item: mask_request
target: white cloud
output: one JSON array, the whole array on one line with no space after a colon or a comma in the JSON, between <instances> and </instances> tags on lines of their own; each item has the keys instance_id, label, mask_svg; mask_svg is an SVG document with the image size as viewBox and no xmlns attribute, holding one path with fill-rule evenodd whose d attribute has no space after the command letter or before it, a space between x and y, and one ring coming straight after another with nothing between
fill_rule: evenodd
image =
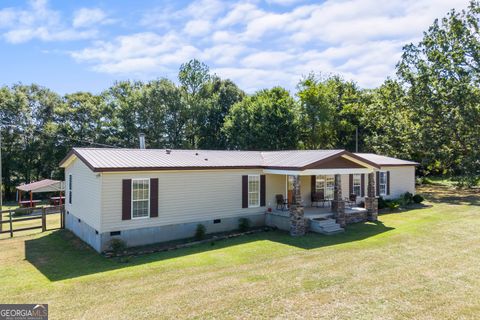
<instances>
[{"instance_id":1,"label":"white cloud","mask_svg":"<svg viewBox=\"0 0 480 320\"><path fill-rule=\"evenodd\" d=\"M107 14L102 10L98 8L81 8L74 13L73 24L74 27L77 28L89 27L98 24L105 24L113 22L111 19L107 19Z\"/></svg>"},{"instance_id":2,"label":"white cloud","mask_svg":"<svg viewBox=\"0 0 480 320\"><path fill-rule=\"evenodd\" d=\"M46 0L35 0L29 2L28 6L24 9L18 8L5 8L0 10L0 32L4 31L2 35L7 42L14 43L23 43L35 39L43 41L66 41L95 38L98 34L98 30L93 24L105 21L105 15L100 9L81 9L75 15L72 28L63 18L60 12L49 8Z\"/></svg>"},{"instance_id":3,"label":"white cloud","mask_svg":"<svg viewBox=\"0 0 480 320\"><path fill-rule=\"evenodd\" d=\"M97 71L114 74L124 74L131 73L138 74L143 73L152 74L166 70L173 66L176 68L182 63L199 55L199 50L193 46L183 42L176 34L168 34L161 36L152 32L146 32L125 36L120 36L109 42L103 41L96 42L92 47L77 51L71 52L71 56L78 61L84 62L93 63L93 69Z\"/></svg>"},{"instance_id":4,"label":"white cloud","mask_svg":"<svg viewBox=\"0 0 480 320\"><path fill-rule=\"evenodd\" d=\"M209 21L207 20L197 19L199 20L193 20L188 22L185 26L184 30L188 35L193 36L199 36L204 35L210 31L211 25Z\"/></svg>"},{"instance_id":5,"label":"white cloud","mask_svg":"<svg viewBox=\"0 0 480 320\"><path fill-rule=\"evenodd\" d=\"M282 85L292 89L301 77L311 72L338 73L348 79L356 80L363 87L377 86L388 76L392 76L403 45L417 41L435 18L443 17L451 8L461 9L466 6L465 0L394 0L390 1L366 0L327 0L320 3L298 4L293 0L267 0L269 5L258 1L223 2L216 0L201 0L192 2L184 8L164 7L150 10L141 20L142 32L117 37L111 40L99 41L84 49L70 53L76 60L90 64L95 71L116 74L152 74L176 71L180 63L192 58L202 59L220 76L231 78L248 91L276 85ZM4 11L7 21L11 13ZM271 9L270 5L275 5L275 9Z\"/></svg>"}]
</instances>

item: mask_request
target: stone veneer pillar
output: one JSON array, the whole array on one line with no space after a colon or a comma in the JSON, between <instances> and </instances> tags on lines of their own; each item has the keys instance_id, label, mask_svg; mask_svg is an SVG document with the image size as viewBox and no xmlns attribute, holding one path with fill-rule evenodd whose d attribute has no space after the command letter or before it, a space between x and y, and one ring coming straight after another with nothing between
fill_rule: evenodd
<instances>
[{"instance_id":1,"label":"stone veneer pillar","mask_svg":"<svg viewBox=\"0 0 480 320\"><path fill-rule=\"evenodd\" d=\"M295 175L293 178L293 187L292 204L290 204L290 236L301 236L305 235L306 231L306 224L304 216L304 210L301 204L301 189L299 176Z\"/></svg>"},{"instance_id":2,"label":"stone veneer pillar","mask_svg":"<svg viewBox=\"0 0 480 320\"><path fill-rule=\"evenodd\" d=\"M345 227L346 223L345 206L345 202L342 198L341 177L340 173L335 175L334 194L334 198L332 202L332 210L333 210L336 221L341 227Z\"/></svg>"},{"instance_id":3,"label":"stone veneer pillar","mask_svg":"<svg viewBox=\"0 0 480 320\"><path fill-rule=\"evenodd\" d=\"M367 220L370 221L377 221L378 217L378 200L375 195L376 195L375 190L375 174L376 173L372 172L368 174L368 176L367 197L365 197L365 207L367 210Z\"/></svg>"}]
</instances>

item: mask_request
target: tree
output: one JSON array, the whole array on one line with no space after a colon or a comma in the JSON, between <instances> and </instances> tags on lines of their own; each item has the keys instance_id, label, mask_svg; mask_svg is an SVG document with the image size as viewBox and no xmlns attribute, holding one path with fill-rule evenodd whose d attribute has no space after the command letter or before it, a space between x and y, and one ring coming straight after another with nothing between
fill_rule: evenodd
<instances>
[{"instance_id":1,"label":"tree","mask_svg":"<svg viewBox=\"0 0 480 320\"><path fill-rule=\"evenodd\" d=\"M200 120L199 129L199 136L198 147L202 149L224 149L227 145L226 137L222 129L224 125L225 118L233 105L238 102L242 101L246 94L240 89L230 80L223 80L218 77L213 77L203 88L200 93L201 97L204 102L204 111L203 116Z\"/></svg>"},{"instance_id":2,"label":"tree","mask_svg":"<svg viewBox=\"0 0 480 320\"><path fill-rule=\"evenodd\" d=\"M199 131L203 120L206 116L205 104L207 103L198 93L208 82L211 78L208 66L200 61L194 59L181 65L178 76L179 81L184 92L188 108L189 118L186 129L186 134L190 147L197 148L199 143L200 135Z\"/></svg>"},{"instance_id":3,"label":"tree","mask_svg":"<svg viewBox=\"0 0 480 320\"><path fill-rule=\"evenodd\" d=\"M336 75L328 77L316 76L313 73L301 80L297 87L300 104L300 119L302 134L302 148L311 149L343 148L355 151L355 132L356 128L364 129L360 124L360 118L363 111L361 101L361 93L354 82L344 81L341 77Z\"/></svg>"},{"instance_id":4,"label":"tree","mask_svg":"<svg viewBox=\"0 0 480 320\"><path fill-rule=\"evenodd\" d=\"M139 123L140 128L146 135L147 145L153 148L181 148L185 146L185 130L188 117L188 113L187 106L181 91L174 83L166 79L162 79L157 81L151 81L143 86L139 100Z\"/></svg>"},{"instance_id":5,"label":"tree","mask_svg":"<svg viewBox=\"0 0 480 320\"><path fill-rule=\"evenodd\" d=\"M467 11L457 12L453 10L440 21L436 20L424 35L423 39L417 45L411 44L405 47L402 59L398 65L398 75L408 89L408 104L412 107L414 121L420 124L417 148L422 151L422 163L432 172L447 172L463 175L469 184L475 184L480 178L480 152L478 148L480 132L480 37L479 30L480 6L477 1L472 1Z\"/></svg>"},{"instance_id":6,"label":"tree","mask_svg":"<svg viewBox=\"0 0 480 320\"><path fill-rule=\"evenodd\" d=\"M363 126L365 131L365 144L368 151L389 156L407 159L413 159L417 154L416 139L417 126L412 120L412 111L407 103L407 99L405 91L401 84L394 80L388 80L377 89L370 90L364 93L365 107L361 120Z\"/></svg>"},{"instance_id":7,"label":"tree","mask_svg":"<svg viewBox=\"0 0 480 320\"><path fill-rule=\"evenodd\" d=\"M299 131L297 115L298 109L296 102L285 89L278 87L267 90L262 90L256 93L252 96L247 97L233 106L227 116L224 127L224 131L226 135L229 148L233 149L256 150L276 150L295 149L298 143Z\"/></svg>"}]
</instances>

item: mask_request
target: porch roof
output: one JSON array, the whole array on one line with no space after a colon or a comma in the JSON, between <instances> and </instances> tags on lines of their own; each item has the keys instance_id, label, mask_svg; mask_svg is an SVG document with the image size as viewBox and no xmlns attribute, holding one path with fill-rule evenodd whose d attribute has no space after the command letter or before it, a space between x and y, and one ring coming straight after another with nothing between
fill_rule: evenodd
<instances>
[{"instance_id":1,"label":"porch roof","mask_svg":"<svg viewBox=\"0 0 480 320\"><path fill-rule=\"evenodd\" d=\"M323 175L346 174L367 174L375 170L372 168L331 168L329 169L317 169L295 170L269 169L264 169L263 172L267 174L292 175L306 176L317 175Z\"/></svg>"},{"instance_id":2,"label":"porch roof","mask_svg":"<svg viewBox=\"0 0 480 320\"><path fill-rule=\"evenodd\" d=\"M46 179L38 181L27 184L24 184L16 187L17 190L25 192L31 192L36 193L45 192L49 192L64 191L65 187L63 181L47 179Z\"/></svg>"}]
</instances>

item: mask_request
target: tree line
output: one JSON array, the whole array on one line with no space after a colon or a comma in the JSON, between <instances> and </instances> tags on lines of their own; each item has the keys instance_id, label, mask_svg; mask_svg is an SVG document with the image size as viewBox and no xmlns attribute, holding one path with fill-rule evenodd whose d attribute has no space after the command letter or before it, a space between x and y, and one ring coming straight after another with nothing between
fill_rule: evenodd
<instances>
[{"instance_id":1,"label":"tree line","mask_svg":"<svg viewBox=\"0 0 480 320\"><path fill-rule=\"evenodd\" d=\"M361 89L354 81L348 81L337 75L311 74L300 80L294 94L281 87L260 90L249 95L230 80L221 78L211 73L207 65L197 60L192 60L180 66L177 83L167 79L148 81L120 81L99 94L84 92L60 95L42 86L17 84L0 87L0 105L2 144L2 171L6 195L11 198L17 184L45 178L63 178L63 173L58 167L58 163L72 147L110 147L137 148L139 133L145 133L147 148L177 148L245 150L323 149L338 148L354 151L357 141L360 152L373 152L390 156L414 160L421 164L418 170L420 174L448 174L458 176L462 183L476 184L480 177L480 69L479 2L472 1L468 9L460 12L453 10L444 18L433 23L419 43L404 46L402 58L397 65L397 75L374 89Z\"/></svg>"}]
</instances>

